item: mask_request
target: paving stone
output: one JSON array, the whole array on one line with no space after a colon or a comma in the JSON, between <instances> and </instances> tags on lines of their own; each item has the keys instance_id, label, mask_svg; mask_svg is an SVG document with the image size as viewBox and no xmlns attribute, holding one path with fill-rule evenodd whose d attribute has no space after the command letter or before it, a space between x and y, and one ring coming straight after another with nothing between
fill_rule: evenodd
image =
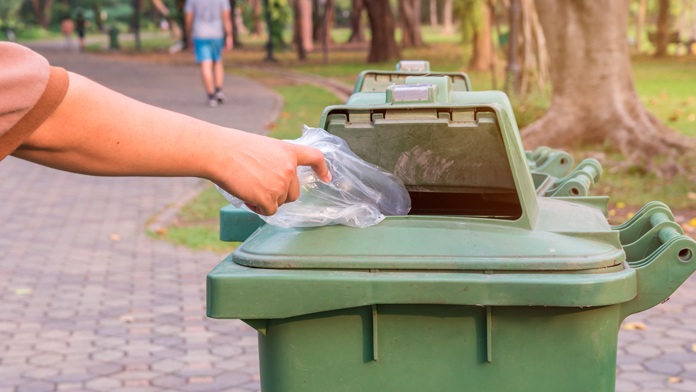
<instances>
[{"instance_id":1,"label":"paving stone","mask_svg":"<svg viewBox=\"0 0 696 392\"><path fill-rule=\"evenodd\" d=\"M117 379L104 377L100 377L87 382L86 382L85 386L90 389L101 391L111 390L122 386L122 382Z\"/></svg>"},{"instance_id":2,"label":"paving stone","mask_svg":"<svg viewBox=\"0 0 696 392\"><path fill-rule=\"evenodd\" d=\"M644 367L648 370L655 372L661 373L667 375L677 375L684 370L677 362L660 359L654 359L643 362Z\"/></svg>"},{"instance_id":3,"label":"paving stone","mask_svg":"<svg viewBox=\"0 0 696 392\"><path fill-rule=\"evenodd\" d=\"M101 363L93 366L89 366L87 369L87 372L95 375L104 376L112 374L119 372L123 370L123 365L115 363Z\"/></svg>"},{"instance_id":4,"label":"paving stone","mask_svg":"<svg viewBox=\"0 0 696 392\"><path fill-rule=\"evenodd\" d=\"M43 366L51 365L61 361L64 358L63 355L58 354L44 353L39 353L30 357L28 362L34 365Z\"/></svg>"},{"instance_id":5,"label":"paving stone","mask_svg":"<svg viewBox=\"0 0 696 392\"><path fill-rule=\"evenodd\" d=\"M187 383L187 378L185 377L169 375L158 377L151 380L151 384L154 386L166 388L174 388L178 387Z\"/></svg>"},{"instance_id":6,"label":"paving stone","mask_svg":"<svg viewBox=\"0 0 696 392\"><path fill-rule=\"evenodd\" d=\"M44 379L56 376L61 372L58 369L49 367L31 367L26 371L22 373L22 377L30 379Z\"/></svg>"},{"instance_id":7,"label":"paving stone","mask_svg":"<svg viewBox=\"0 0 696 392\"><path fill-rule=\"evenodd\" d=\"M55 384L49 382L43 381L30 381L17 385L16 390L18 392L36 392L53 391L55 388Z\"/></svg>"},{"instance_id":8,"label":"paving stone","mask_svg":"<svg viewBox=\"0 0 696 392\"><path fill-rule=\"evenodd\" d=\"M653 358L659 356L663 353L661 349L651 344L649 344L643 341L644 342L634 343L623 347L623 349L627 354L632 355L639 357L646 358Z\"/></svg>"}]
</instances>

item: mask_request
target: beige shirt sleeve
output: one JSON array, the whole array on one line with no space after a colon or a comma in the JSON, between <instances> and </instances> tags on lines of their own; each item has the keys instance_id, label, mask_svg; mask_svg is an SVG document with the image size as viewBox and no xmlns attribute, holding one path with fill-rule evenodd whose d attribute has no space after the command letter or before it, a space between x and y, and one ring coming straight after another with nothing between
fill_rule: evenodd
<instances>
[{"instance_id":1,"label":"beige shirt sleeve","mask_svg":"<svg viewBox=\"0 0 696 392\"><path fill-rule=\"evenodd\" d=\"M21 45L5 42L0 42L0 161L19 147L48 117L62 101L67 91L69 79L66 71L61 68L51 67L46 59L37 53Z\"/></svg>"}]
</instances>

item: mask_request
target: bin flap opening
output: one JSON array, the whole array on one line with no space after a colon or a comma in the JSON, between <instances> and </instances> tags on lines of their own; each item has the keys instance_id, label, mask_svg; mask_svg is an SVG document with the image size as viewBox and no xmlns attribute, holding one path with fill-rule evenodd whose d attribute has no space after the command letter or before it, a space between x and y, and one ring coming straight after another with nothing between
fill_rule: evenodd
<instances>
[{"instance_id":1,"label":"bin flap opening","mask_svg":"<svg viewBox=\"0 0 696 392\"><path fill-rule=\"evenodd\" d=\"M368 70L361 73L354 89L354 93L370 93L379 92L384 93L389 86L393 84L405 84L407 78L417 76L425 77L448 76L451 81L451 91L455 91L462 92L471 91L470 82L467 74L459 72L434 72L390 71Z\"/></svg>"},{"instance_id":2,"label":"bin flap opening","mask_svg":"<svg viewBox=\"0 0 696 392\"><path fill-rule=\"evenodd\" d=\"M363 159L384 168L398 176L405 184L412 200L412 209L410 215L453 215L515 220L522 216L522 209L512 170L495 113L488 107L466 107L427 105L403 107L392 105L387 107L336 109L327 113L326 130L344 139L352 150ZM428 89L429 94L438 89Z\"/></svg>"},{"instance_id":3,"label":"bin flap opening","mask_svg":"<svg viewBox=\"0 0 696 392\"><path fill-rule=\"evenodd\" d=\"M418 84L409 84L397 85L395 84L388 87L386 93L386 99L387 103L394 104L431 103L438 103L439 93L438 85L428 83L422 83Z\"/></svg>"},{"instance_id":4,"label":"bin flap opening","mask_svg":"<svg viewBox=\"0 0 696 392\"><path fill-rule=\"evenodd\" d=\"M419 60L402 60L396 64L396 70L399 71L422 72L430 71L430 65L429 61Z\"/></svg>"}]
</instances>

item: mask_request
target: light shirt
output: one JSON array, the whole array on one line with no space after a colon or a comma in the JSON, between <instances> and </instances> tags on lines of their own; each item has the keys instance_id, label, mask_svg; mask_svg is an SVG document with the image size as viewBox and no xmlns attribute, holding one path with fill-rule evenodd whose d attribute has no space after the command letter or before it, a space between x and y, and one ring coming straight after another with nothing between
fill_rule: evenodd
<instances>
[{"instance_id":1,"label":"light shirt","mask_svg":"<svg viewBox=\"0 0 696 392\"><path fill-rule=\"evenodd\" d=\"M192 38L199 38L208 39L219 38L223 38L225 34L222 16L223 11L229 11L230 7L229 0L186 0L184 12L193 14L192 31Z\"/></svg>"}]
</instances>

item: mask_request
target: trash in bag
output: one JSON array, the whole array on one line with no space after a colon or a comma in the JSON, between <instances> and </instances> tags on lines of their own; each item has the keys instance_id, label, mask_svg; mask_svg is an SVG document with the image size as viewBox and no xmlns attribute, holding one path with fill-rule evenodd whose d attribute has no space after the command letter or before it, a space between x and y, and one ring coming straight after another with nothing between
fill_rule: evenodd
<instances>
[{"instance_id":1,"label":"trash in bag","mask_svg":"<svg viewBox=\"0 0 696 392\"><path fill-rule=\"evenodd\" d=\"M324 155L327 166L333 178L329 183L323 183L309 166L298 166L297 170L300 186L300 197L294 202L283 204L273 216L259 216L269 224L285 228L296 227L311 227L341 224L353 227L366 227L374 225L382 221L386 215L406 215L411 209L410 197L402 181L393 174L373 164L366 162L353 153L344 140L319 128L311 128L304 125L302 136L296 140L288 140L288 142L318 148ZM250 211L241 200L216 187L235 207L242 207Z\"/></svg>"}]
</instances>

